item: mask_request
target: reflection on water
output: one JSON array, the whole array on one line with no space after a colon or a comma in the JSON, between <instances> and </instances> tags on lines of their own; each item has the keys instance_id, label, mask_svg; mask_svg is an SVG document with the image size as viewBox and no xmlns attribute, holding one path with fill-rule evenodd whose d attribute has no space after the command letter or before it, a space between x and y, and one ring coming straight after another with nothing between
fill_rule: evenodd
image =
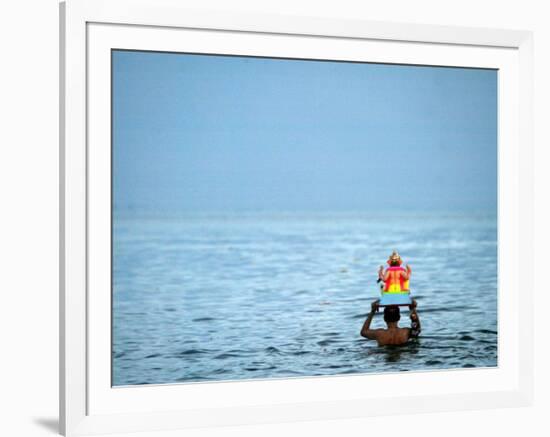
<instances>
[{"instance_id":1,"label":"reflection on water","mask_svg":"<svg viewBox=\"0 0 550 437\"><path fill-rule=\"evenodd\" d=\"M217 215L199 215L164 218L117 218L114 223L113 294L113 384L118 385L345 374L497 366L497 265L496 220L494 216L422 216L390 217L354 214ZM377 297L376 271L393 249L398 249L413 269L411 289L417 300L423 331L420 339L402 347L381 347L360 337L359 332L372 300ZM400 326L409 326L408 313L404 310ZM378 314L373 322L374 328L384 324Z\"/></svg>"}]
</instances>

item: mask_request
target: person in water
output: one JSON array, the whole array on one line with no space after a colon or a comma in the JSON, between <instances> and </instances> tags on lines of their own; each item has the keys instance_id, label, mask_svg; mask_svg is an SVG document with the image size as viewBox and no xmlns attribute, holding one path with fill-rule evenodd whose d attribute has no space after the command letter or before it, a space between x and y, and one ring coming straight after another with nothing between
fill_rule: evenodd
<instances>
[{"instance_id":1,"label":"person in water","mask_svg":"<svg viewBox=\"0 0 550 437\"><path fill-rule=\"evenodd\" d=\"M370 326L373 318L379 307L379 300L374 301L371 306L371 310L360 332L361 336L371 340L376 340L379 346L390 345L404 345L411 339L418 337L421 331L420 321L416 309L416 302L413 298L410 309L411 328L401 328L397 326L400 319L400 310L399 306L393 305L385 307L384 312L384 319L387 325L387 329L371 329Z\"/></svg>"},{"instance_id":2,"label":"person in water","mask_svg":"<svg viewBox=\"0 0 550 437\"><path fill-rule=\"evenodd\" d=\"M383 282L383 291L389 293L395 293L409 291L409 280L412 272L410 266L406 264L406 268L401 267L402 261L400 256L395 250L390 256L387 262L389 266L386 270L381 265L378 273L379 277L379 282Z\"/></svg>"}]
</instances>

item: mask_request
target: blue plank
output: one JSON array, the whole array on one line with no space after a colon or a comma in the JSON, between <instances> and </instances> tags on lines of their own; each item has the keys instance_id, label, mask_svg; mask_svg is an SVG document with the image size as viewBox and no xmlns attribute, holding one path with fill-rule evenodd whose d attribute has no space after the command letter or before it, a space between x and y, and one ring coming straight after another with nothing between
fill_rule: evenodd
<instances>
[{"instance_id":1,"label":"blue plank","mask_svg":"<svg viewBox=\"0 0 550 437\"><path fill-rule=\"evenodd\" d=\"M412 300L409 293L405 294L401 293L382 293L379 304L380 306L399 305L410 305L412 302Z\"/></svg>"}]
</instances>

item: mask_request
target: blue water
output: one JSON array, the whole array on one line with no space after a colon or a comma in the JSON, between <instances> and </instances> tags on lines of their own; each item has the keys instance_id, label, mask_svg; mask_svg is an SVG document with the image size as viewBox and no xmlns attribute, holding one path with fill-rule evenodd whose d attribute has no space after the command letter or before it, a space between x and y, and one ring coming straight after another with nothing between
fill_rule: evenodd
<instances>
[{"instance_id":1,"label":"blue water","mask_svg":"<svg viewBox=\"0 0 550 437\"><path fill-rule=\"evenodd\" d=\"M113 227L113 385L153 384L216 380L232 380L497 366L497 217L478 214L464 215L433 215L410 214L400 217L371 214L281 214L184 215L168 217L116 217ZM411 290L417 301L422 327L421 339L401 347L381 347L360 337L359 332L373 299L377 297L376 272L395 248L412 267ZM399 326L409 326L408 313L404 311ZM383 327L383 319L377 314L372 326Z\"/></svg>"}]
</instances>

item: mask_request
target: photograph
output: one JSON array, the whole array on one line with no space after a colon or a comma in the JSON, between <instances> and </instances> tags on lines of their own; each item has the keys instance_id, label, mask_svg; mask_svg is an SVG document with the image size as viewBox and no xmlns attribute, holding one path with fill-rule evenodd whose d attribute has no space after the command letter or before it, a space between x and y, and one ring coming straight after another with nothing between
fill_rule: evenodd
<instances>
[{"instance_id":1,"label":"photograph","mask_svg":"<svg viewBox=\"0 0 550 437\"><path fill-rule=\"evenodd\" d=\"M491 368L498 366L498 69L398 64L335 60L111 49L111 386L196 383Z\"/></svg>"}]
</instances>

